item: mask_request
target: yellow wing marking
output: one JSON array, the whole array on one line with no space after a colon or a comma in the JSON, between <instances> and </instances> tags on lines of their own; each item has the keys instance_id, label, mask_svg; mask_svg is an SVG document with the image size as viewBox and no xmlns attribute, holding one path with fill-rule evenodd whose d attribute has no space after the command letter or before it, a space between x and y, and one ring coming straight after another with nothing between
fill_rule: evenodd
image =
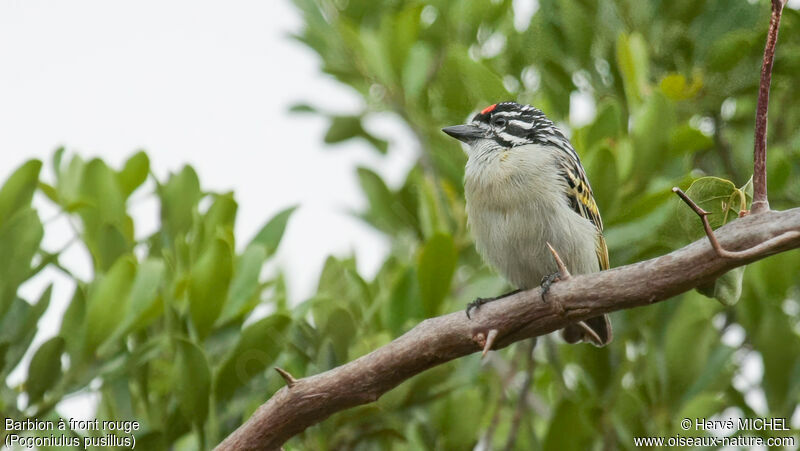
<instances>
[{"instance_id":1,"label":"yellow wing marking","mask_svg":"<svg viewBox=\"0 0 800 451\"><path fill-rule=\"evenodd\" d=\"M602 233L603 227L602 220L590 186L584 171L576 165L571 167L567 166L564 169L568 184L567 189L567 197L572 208L583 217L591 221L597 229L596 248L600 270L607 270L610 266L608 252L606 243Z\"/></svg>"}]
</instances>

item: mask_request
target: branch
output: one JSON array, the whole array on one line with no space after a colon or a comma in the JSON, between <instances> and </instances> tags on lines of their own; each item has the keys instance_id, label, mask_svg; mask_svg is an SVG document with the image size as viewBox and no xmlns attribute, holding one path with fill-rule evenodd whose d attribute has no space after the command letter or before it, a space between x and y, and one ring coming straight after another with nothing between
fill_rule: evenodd
<instances>
[{"instance_id":1,"label":"branch","mask_svg":"<svg viewBox=\"0 0 800 451\"><path fill-rule=\"evenodd\" d=\"M767 193L766 156L766 135L769 94L774 56L781 16L787 0L771 0L772 10L763 60L761 73L756 116L754 146L754 172L753 179L754 195L751 209L752 213L758 213L769 209Z\"/></svg>"},{"instance_id":2,"label":"branch","mask_svg":"<svg viewBox=\"0 0 800 451\"><path fill-rule=\"evenodd\" d=\"M701 208L678 187L673 187L672 191L676 193L686 203L690 206L701 219L706 234L713 248L718 256L725 258L745 258L759 255L762 249L776 246L783 242L787 242L796 239L800 232L794 231L789 231L774 237L751 248L742 251L736 252L727 251L721 247L708 220L708 216L710 213Z\"/></svg>"},{"instance_id":3,"label":"branch","mask_svg":"<svg viewBox=\"0 0 800 451\"><path fill-rule=\"evenodd\" d=\"M769 211L743 217L716 230L717 243L734 254L723 258L705 238L661 257L593 274L576 275L551 286L546 302L541 301L539 288L518 293L480 307L469 321L462 311L426 320L390 343L349 363L320 374L296 380L290 389L286 387L279 390L242 425L218 446L218 450L277 449L290 438L338 411L376 401L380 396L409 378L427 369L482 350L473 337L491 330L498 330L493 349L499 349L517 341L546 334L576 322L614 311L647 305L667 299L713 280L732 269L780 252L800 248L800 207L783 212Z\"/></svg>"},{"instance_id":4,"label":"branch","mask_svg":"<svg viewBox=\"0 0 800 451\"><path fill-rule=\"evenodd\" d=\"M535 370L535 361L533 353L536 345L536 340L534 337L526 349L527 356L527 367L525 371L525 378L519 391L517 403L512 420L511 429L507 438L505 449L510 450L515 449L515 445L522 418L527 406L527 396L533 381L533 374Z\"/></svg>"}]
</instances>

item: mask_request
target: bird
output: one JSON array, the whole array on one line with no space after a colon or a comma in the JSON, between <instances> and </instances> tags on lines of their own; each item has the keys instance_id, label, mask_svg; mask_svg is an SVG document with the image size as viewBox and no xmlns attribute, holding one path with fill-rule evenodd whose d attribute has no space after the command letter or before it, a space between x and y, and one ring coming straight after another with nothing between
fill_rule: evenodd
<instances>
[{"instance_id":1,"label":"bird","mask_svg":"<svg viewBox=\"0 0 800 451\"><path fill-rule=\"evenodd\" d=\"M544 297L551 284L559 279L558 267L547 246L552 245L571 273L584 274L609 269L609 259L602 221L588 178L577 153L562 131L540 109L510 101L490 105L479 112L468 124L445 127L441 131L466 144L467 158L464 179L467 219L477 250L484 260L516 288L515 292L542 286ZM569 325L562 330L562 337L569 343L586 342L603 347L612 340L612 328L607 314ZM467 317L471 309L504 296L495 298L479 299L467 306Z\"/></svg>"}]
</instances>

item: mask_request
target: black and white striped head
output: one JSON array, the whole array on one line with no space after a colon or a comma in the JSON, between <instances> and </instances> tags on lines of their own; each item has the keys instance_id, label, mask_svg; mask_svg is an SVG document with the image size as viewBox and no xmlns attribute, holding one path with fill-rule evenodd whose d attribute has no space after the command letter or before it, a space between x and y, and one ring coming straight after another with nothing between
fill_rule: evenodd
<instances>
[{"instance_id":1,"label":"black and white striped head","mask_svg":"<svg viewBox=\"0 0 800 451\"><path fill-rule=\"evenodd\" d=\"M570 142L555 125L541 110L529 105L522 105L515 102L504 102L491 105L478 113L469 124L447 127L442 130L453 137L472 146L480 141L489 140L494 141L491 147L501 150L531 144L537 144L547 146L555 146L573 152Z\"/></svg>"}]
</instances>

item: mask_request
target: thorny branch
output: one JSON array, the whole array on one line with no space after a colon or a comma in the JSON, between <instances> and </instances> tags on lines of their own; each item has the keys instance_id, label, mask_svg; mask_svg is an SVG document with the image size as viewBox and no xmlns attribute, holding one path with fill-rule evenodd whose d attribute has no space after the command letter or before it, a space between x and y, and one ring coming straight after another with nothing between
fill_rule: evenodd
<instances>
[{"instance_id":1,"label":"thorny branch","mask_svg":"<svg viewBox=\"0 0 800 451\"><path fill-rule=\"evenodd\" d=\"M283 387L255 412L250 419L218 446L219 450L262 449L277 449L289 438L341 410L372 402L407 379L429 368L483 350L473 339L477 334L498 330L493 349L500 349L514 342L546 334L576 322L614 311L647 305L665 300L713 280L732 269L780 252L800 248L800 207L786 211L770 211L743 217L718 229L715 234L719 244L735 253L733 257L720 257L705 238L669 254L649 260L593 274L572 275L569 279L552 285L543 303L540 288L520 292L498 301L482 305L469 319L461 311L423 321L407 333L384 346L351 362L318 375L297 379L293 387ZM739 251L753 249L745 253Z\"/></svg>"},{"instance_id":2,"label":"thorny branch","mask_svg":"<svg viewBox=\"0 0 800 451\"><path fill-rule=\"evenodd\" d=\"M709 213L700 207L680 189L674 186L673 191L696 212L701 219L707 236L715 252L721 257L726 258L746 258L759 255L764 249L797 239L800 235L800 231L788 231L778 236L776 236L751 248L741 251L735 252L727 251L721 247L708 220Z\"/></svg>"},{"instance_id":3,"label":"thorny branch","mask_svg":"<svg viewBox=\"0 0 800 451\"><path fill-rule=\"evenodd\" d=\"M786 0L772 0L772 11L762 67L756 118L754 154L754 196L750 214L722 227L715 233L708 224L707 213L678 189L673 190L701 217L710 245L701 240L662 257L589 275L569 276L562 263L559 267L565 277L548 292L548 302L542 302L540 289L519 292L497 302L483 305L473 320L459 312L425 320L407 333L388 344L356 360L318 375L297 379L281 369L276 369L288 384L255 412L249 420L230 435L218 446L218 450L277 449L291 437L341 410L372 402L405 380L429 368L475 352L501 348L517 341L546 334L570 324L613 311L647 305L664 300L714 280L729 270L780 252L800 248L800 208L779 212L770 210L767 195L766 152L766 126L770 80L780 19Z\"/></svg>"}]
</instances>

